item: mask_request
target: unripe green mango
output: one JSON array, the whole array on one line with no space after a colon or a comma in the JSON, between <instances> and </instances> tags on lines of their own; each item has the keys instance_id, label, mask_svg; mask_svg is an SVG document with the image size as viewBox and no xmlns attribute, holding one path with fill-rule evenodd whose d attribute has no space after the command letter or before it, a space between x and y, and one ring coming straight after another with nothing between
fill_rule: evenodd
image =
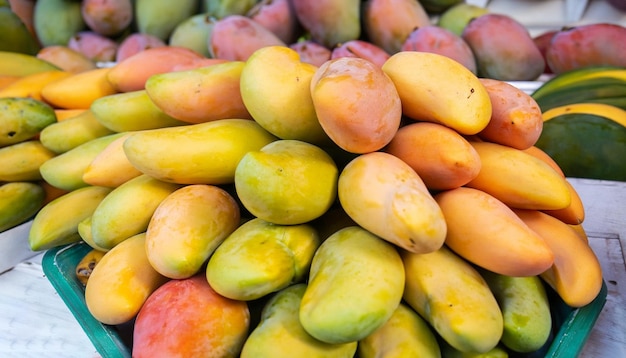
<instances>
[{"instance_id":1,"label":"unripe green mango","mask_svg":"<svg viewBox=\"0 0 626 358\"><path fill-rule=\"evenodd\" d=\"M254 300L284 288L294 283L301 282L307 275L314 254L320 243L318 234L313 227L305 224L297 225L281 225L273 224L258 218L254 218L240 226L224 240L209 259L206 270L207 280L215 291L228 298L239 300Z\"/></svg>"},{"instance_id":2,"label":"unripe green mango","mask_svg":"<svg viewBox=\"0 0 626 358\"><path fill-rule=\"evenodd\" d=\"M151 218L159 204L169 195L181 186L177 184L163 182L147 175L141 175L128 181L113 189L94 211L91 220L92 239L95 244L109 250L130 237L146 231Z\"/></svg>"},{"instance_id":3,"label":"unripe green mango","mask_svg":"<svg viewBox=\"0 0 626 358\"><path fill-rule=\"evenodd\" d=\"M330 344L317 340L306 332L299 321L299 309L302 297L306 289L306 283L299 283L285 288L276 293L264 306L260 322L245 341L240 358L285 358L296 357L319 358L353 358L357 348L357 341L340 344Z\"/></svg>"},{"instance_id":4,"label":"unripe green mango","mask_svg":"<svg viewBox=\"0 0 626 358\"><path fill-rule=\"evenodd\" d=\"M153 103L145 90L140 90L136 91L123 92L101 97L95 100L91 105L90 110L101 124L112 131L119 132L135 131L184 125L189 124L173 118L165 113Z\"/></svg>"},{"instance_id":5,"label":"unripe green mango","mask_svg":"<svg viewBox=\"0 0 626 358\"><path fill-rule=\"evenodd\" d=\"M400 303L405 283L405 274L401 258L395 246L356 225L338 231L325 240L316 252L311 265L308 285L302 300L299 315L302 325L309 334L324 342L338 344L361 340L382 326L392 315Z\"/></svg>"},{"instance_id":6,"label":"unripe green mango","mask_svg":"<svg viewBox=\"0 0 626 358\"><path fill-rule=\"evenodd\" d=\"M0 147L4 147L13 144L21 142L34 137L44 128L56 122L56 115L53 108L44 102L31 98L5 97L7 98L0 98Z\"/></svg>"},{"instance_id":7,"label":"unripe green mango","mask_svg":"<svg viewBox=\"0 0 626 358\"><path fill-rule=\"evenodd\" d=\"M55 199L44 206L35 216L28 237L30 248L34 251L46 250L58 246L74 242L80 241L81 238L78 232L78 226L81 221L92 215L96 208L104 198L111 190L110 188L95 186L89 186L71 191Z\"/></svg>"},{"instance_id":8,"label":"unripe green mango","mask_svg":"<svg viewBox=\"0 0 626 358\"><path fill-rule=\"evenodd\" d=\"M192 16L179 24L175 27L170 37L169 42L169 46L177 46L189 48L201 54L206 57L210 57L210 53L208 47L210 36L215 20L209 13L201 13Z\"/></svg>"},{"instance_id":9,"label":"unripe green mango","mask_svg":"<svg viewBox=\"0 0 626 358\"><path fill-rule=\"evenodd\" d=\"M441 351L437 338L429 324L411 308L404 303L401 303L387 322L381 327L368 336L358 342L358 354L359 358L374 358L378 357L393 358L415 357L426 358L441 358Z\"/></svg>"},{"instance_id":10,"label":"unripe green mango","mask_svg":"<svg viewBox=\"0 0 626 358\"><path fill-rule=\"evenodd\" d=\"M545 288L541 279L537 276L514 277L499 274L485 270L479 270L492 291L501 308L504 321L504 329L501 341L506 347L516 352L526 353L538 350L546 343L550 336L552 329L552 321L550 306Z\"/></svg>"},{"instance_id":11,"label":"unripe green mango","mask_svg":"<svg viewBox=\"0 0 626 358\"><path fill-rule=\"evenodd\" d=\"M116 133L93 139L74 148L66 152L49 159L40 166L39 170L43 179L53 186L65 190L73 190L90 185L82 180L85 170L97 155L116 139L124 135L124 133Z\"/></svg>"},{"instance_id":12,"label":"unripe green mango","mask_svg":"<svg viewBox=\"0 0 626 358\"><path fill-rule=\"evenodd\" d=\"M11 182L0 185L0 232L4 231L23 223L37 213L38 210L43 206L45 197L45 192L42 186L36 183L28 182Z\"/></svg>"},{"instance_id":13,"label":"unripe green mango","mask_svg":"<svg viewBox=\"0 0 626 358\"><path fill-rule=\"evenodd\" d=\"M37 40L29 30L17 14L13 12L8 3L4 6L0 6L0 51L7 51L32 55L36 55L41 48L41 47Z\"/></svg>"},{"instance_id":14,"label":"unripe green mango","mask_svg":"<svg viewBox=\"0 0 626 358\"><path fill-rule=\"evenodd\" d=\"M33 12L33 24L39 40L42 46L47 46L60 45L64 46L68 44L71 37L82 30L86 27L81 11L81 2L72 0L46 0L36 2Z\"/></svg>"},{"instance_id":15,"label":"unripe green mango","mask_svg":"<svg viewBox=\"0 0 626 358\"><path fill-rule=\"evenodd\" d=\"M124 143L124 151L132 165L144 173L160 180L182 184L228 184L234 182L235 169L243 156L250 151L257 150L277 139L252 120L240 119L224 119L199 124L162 128L146 131L131 133Z\"/></svg>"},{"instance_id":16,"label":"unripe green mango","mask_svg":"<svg viewBox=\"0 0 626 358\"><path fill-rule=\"evenodd\" d=\"M138 32L152 35L168 43L170 35L176 26L196 13L199 5L198 0L180 0L176 1L164 0L135 0L135 19Z\"/></svg>"},{"instance_id":17,"label":"unripe green mango","mask_svg":"<svg viewBox=\"0 0 626 358\"><path fill-rule=\"evenodd\" d=\"M244 15L259 1L255 0L202 0L201 8L212 16L218 19L222 18L229 15Z\"/></svg>"},{"instance_id":18,"label":"unripe green mango","mask_svg":"<svg viewBox=\"0 0 626 358\"><path fill-rule=\"evenodd\" d=\"M58 154L66 152L93 139L113 134L114 132L101 124L90 109L70 118L57 122L51 124L42 130L39 137L42 144L50 150Z\"/></svg>"}]
</instances>

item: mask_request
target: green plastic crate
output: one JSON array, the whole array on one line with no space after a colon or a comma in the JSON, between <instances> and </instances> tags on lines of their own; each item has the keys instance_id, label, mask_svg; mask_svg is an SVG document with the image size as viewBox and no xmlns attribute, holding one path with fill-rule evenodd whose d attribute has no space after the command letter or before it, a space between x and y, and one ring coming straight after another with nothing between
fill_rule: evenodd
<instances>
[{"instance_id":1,"label":"green plastic crate","mask_svg":"<svg viewBox=\"0 0 626 358\"><path fill-rule=\"evenodd\" d=\"M98 352L105 358L131 357L132 337L132 321L120 326L113 326L102 324L91 315L86 306L84 295L84 288L75 275L75 268L79 261L90 251L91 247L84 243L77 243L48 250L44 255L42 262L44 272L53 286L84 330ZM542 349L531 354L519 355L511 355L511 357L528 358L540 357L555 358L573 358L579 355L606 301L607 293L607 287L604 282L602 288L597 298L586 306L574 309L566 305L553 290L548 289L553 315L553 333L551 338Z\"/></svg>"}]
</instances>

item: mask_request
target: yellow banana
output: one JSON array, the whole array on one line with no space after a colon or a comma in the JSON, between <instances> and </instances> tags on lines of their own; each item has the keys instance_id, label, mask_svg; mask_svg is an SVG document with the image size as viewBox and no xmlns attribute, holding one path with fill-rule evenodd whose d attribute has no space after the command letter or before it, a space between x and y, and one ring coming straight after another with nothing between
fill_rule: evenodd
<instances>
[{"instance_id":1,"label":"yellow banana","mask_svg":"<svg viewBox=\"0 0 626 358\"><path fill-rule=\"evenodd\" d=\"M11 182L0 185L0 233L25 222L33 216L43 205L45 197L45 191L39 184L30 182Z\"/></svg>"},{"instance_id":2,"label":"yellow banana","mask_svg":"<svg viewBox=\"0 0 626 358\"><path fill-rule=\"evenodd\" d=\"M89 186L71 191L55 199L47 204L35 215L29 234L28 239L30 247L33 251L43 251L58 246L74 242L80 241L80 237L78 233L78 225L83 219L92 215L97 206L112 189L109 188L93 186Z\"/></svg>"},{"instance_id":3,"label":"yellow banana","mask_svg":"<svg viewBox=\"0 0 626 358\"><path fill-rule=\"evenodd\" d=\"M44 100L56 108L75 109L86 109L90 107L94 100L104 96L116 93L116 91L108 80L107 75L111 68L97 68L75 74L48 84L41 89L41 95Z\"/></svg>"},{"instance_id":4,"label":"yellow banana","mask_svg":"<svg viewBox=\"0 0 626 358\"><path fill-rule=\"evenodd\" d=\"M15 181L34 181L42 179L39 169L42 164L57 155L43 146L39 140L31 140L0 148L0 163L3 163L0 167L0 181L12 182Z\"/></svg>"},{"instance_id":5,"label":"yellow banana","mask_svg":"<svg viewBox=\"0 0 626 358\"><path fill-rule=\"evenodd\" d=\"M106 252L100 250L92 249L80 260L76 267L75 272L76 276L80 282L84 285L86 285L91 274L93 270L102 258Z\"/></svg>"},{"instance_id":6,"label":"yellow banana","mask_svg":"<svg viewBox=\"0 0 626 358\"><path fill-rule=\"evenodd\" d=\"M548 110L543 113L544 122L565 114L590 114L604 117L612 120L626 127L626 110L620 108L609 104L599 103L574 103L553 108Z\"/></svg>"},{"instance_id":7,"label":"yellow banana","mask_svg":"<svg viewBox=\"0 0 626 358\"><path fill-rule=\"evenodd\" d=\"M50 62L40 59L35 56L26 54L6 51L0 51L0 75L20 76L24 76L35 73L55 70L59 70L59 68Z\"/></svg>"},{"instance_id":8,"label":"yellow banana","mask_svg":"<svg viewBox=\"0 0 626 358\"><path fill-rule=\"evenodd\" d=\"M61 79L71 76L70 72L58 70L53 70L49 71L41 72L22 77L18 80L0 90L0 97L4 98L7 97L28 97L40 100L42 100L41 93L41 89L48 84Z\"/></svg>"}]
</instances>

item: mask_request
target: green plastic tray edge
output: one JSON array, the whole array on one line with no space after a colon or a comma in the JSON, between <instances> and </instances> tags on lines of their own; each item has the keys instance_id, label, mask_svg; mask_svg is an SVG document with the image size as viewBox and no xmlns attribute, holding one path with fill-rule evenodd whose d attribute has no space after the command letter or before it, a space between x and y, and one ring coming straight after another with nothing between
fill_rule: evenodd
<instances>
[{"instance_id":1,"label":"green plastic tray edge","mask_svg":"<svg viewBox=\"0 0 626 358\"><path fill-rule=\"evenodd\" d=\"M51 249L46 252L42 259L42 266L44 273L51 284L55 289L68 307L100 354L105 358L131 357L129 350L114 327L102 323L93 318L86 305L83 286L74 275L75 266L92 247L82 243L77 243Z\"/></svg>"}]
</instances>

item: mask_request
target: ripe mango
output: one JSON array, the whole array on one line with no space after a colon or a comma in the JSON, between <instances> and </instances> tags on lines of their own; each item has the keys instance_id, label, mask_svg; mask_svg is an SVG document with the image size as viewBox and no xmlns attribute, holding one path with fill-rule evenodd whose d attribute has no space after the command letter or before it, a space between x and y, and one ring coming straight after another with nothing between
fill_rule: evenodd
<instances>
[{"instance_id":1,"label":"ripe mango","mask_svg":"<svg viewBox=\"0 0 626 358\"><path fill-rule=\"evenodd\" d=\"M254 300L278 291L292 284L302 282L307 276L313 255L320 244L320 239L315 229L309 225L304 224L296 225L285 225L273 224L258 218L254 218L244 223L225 238L209 259L206 269L206 277L213 288L223 296L239 300Z\"/></svg>"},{"instance_id":2,"label":"ripe mango","mask_svg":"<svg viewBox=\"0 0 626 358\"><path fill-rule=\"evenodd\" d=\"M307 287L304 282L286 287L271 297L264 306L260 322L249 335L244 344L240 357L245 358L272 357L276 358L299 357L352 358L357 350L357 341L340 344L329 344L316 339L306 332L299 321L299 310L302 297Z\"/></svg>"},{"instance_id":3,"label":"ripe mango","mask_svg":"<svg viewBox=\"0 0 626 358\"><path fill-rule=\"evenodd\" d=\"M6 147L0 148L0 163L3 163L0 167L0 182L6 182L35 181L43 179L39 169L43 163L57 155L43 146L39 140L30 140L11 145Z\"/></svg>"},{"instance_id":4,"label":"ripe mango","mask_svg":"<svg viewBox=\"0 0 626 358\"><path fill-rule=\"evenodd\" d=\"M118 35L128 28L133 20L134 16L134 2L130 0L115 0L111 1L89 0L83 0L81 6L81 14L87 26L95 32L104 36L111 37Z\"/></svg>"},{"instance_id":5,"label":"ripe mango","mask_svg":"<svg viewBox=\"0 0 626 358\"><path fill-rule=\"evenodd\" d=\"M33 10L33 25L39 41L43 47L54 45L66 45L71 37L76 33L84 29L86 25L81 13L81 2L69 0L49 0L47 1L37 1Z\"/></svg>"},{"instance_id":6,"label":"ripe mango","mask_svg":"<svg viewBox=\"0 0 626 358\"><path fill-rule=\"evenodd\" d=\"M53 108L44 102L36 99L28 98L16 98L9 97L5 98L0 98L0 147L4 147L13 144L21 142L34 137L42 130L49 125L56 122L56 116Z\"/></svg>"},{"instance_id":7,"label":"ripe mango","mask_svg":"<svg viewBox=\"0 0 626 358\"><path fill-rule=\"evenodd\" d=\"M0 185L0 233L25 222L30 218L33 217L44 204L45 192L42 186L36 183L28 182L11 182Z\"/></svg>"},{"instance_id":8,"label":"ripe mango","mask_svg":"<svg viewBox=\"0 0 626 358\"><path fill-rule=\"evenodd\" d=\"M209 52L212 58L234 61L245 61L258 49L269 46L286 46L286 44L272 32L259 23L244 15L229 15L215 22L209 38Z\"/></svg>"},{"instance_id":9,"label":"ripe mango","mask_svg":"<svg viewBox=\"0 0 626 358\"><path fill-rule=\"evenodd\" d=\"M142 172L160 180L182 184L219 184L234 183L235 169L245 154L253 150L257 150L277 139L251 119L223 119L204 123L174 127L170 127L132 133L124 144L124 150L130 162Z\"/></svg>"},{"instance_id":10,"label":"ripe mango","mask_svg":"<svg viewBox=\"0 0 626 358\"><path fill-rule=\"evenodd\" d=\"M175 2L164 0L138 0L134 2L134 17L138 32L152 35L166 42L177 25L195 14L199 5L199 0L182 0Z\"/></svg>"},{"instance_id":11,"label":"ripe mango","mask_svg":"<svg viewBox=\"0 0 626 358\"><path fill-rule=\"evenodd\" d=\"M114 132L100 123L92 111L86 110L65 120L52 123L40 131L39 137L42 144L48 149L58 154L64 153L80 145L88 142L94 139L114 134Z\"/></svg>"},{"instance_id":12,"label":"ripe mango","mask_svg":"<svg viewBox=\"0 0 626 358\"><path fill-rule=\"evenodd\" d=\"M405 286L405 273L400 255L394 246L358 226L353 226L339 230L324 241L317 250L311 264L308 285L303 296L299 312L300 321L305 330L315 338L328 343L340 344L361 340L375 331L387 322L400 303Z\"/></svg>"},{"instance_id":13,"label":"ripe mango","mask_svg":"<svg viewBox=\"0 0 626 358\"><path fill-rule=\"evenodd\" d=\"M316 1L300 0L292 1L297 18L303 27L310 35L311 39L329 48L333 48L338 44L351 40L359 39L361 32L361 5L359 0L347 0L343 1L321 0Z\"/></svg>"}]
</instances>

